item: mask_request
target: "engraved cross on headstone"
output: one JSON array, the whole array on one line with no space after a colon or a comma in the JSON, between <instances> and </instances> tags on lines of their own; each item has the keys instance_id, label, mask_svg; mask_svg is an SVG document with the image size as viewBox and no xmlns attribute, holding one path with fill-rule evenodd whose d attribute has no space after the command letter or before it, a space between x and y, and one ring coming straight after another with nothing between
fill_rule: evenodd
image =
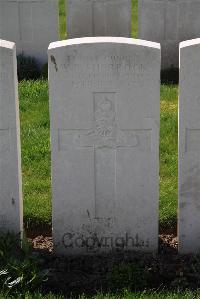
<instances>
[{"instance_id":1,"label":"engraved cross on headstone","mask_svg":"<svg viewBox=\"0 0 200 299\"><path fill-rule=\"evenodd\" d=\"M118 128L117 123L115 102L116 94L111 92L110 93L100 92L96 93L93 93L94 105L94 110L93 127L91 130L79 129L77 130L59 129L59 151L66 151L70 148L94 148L94 166L95 188L95 218L111 218L111 215L114 216L114 209L116 193L117 153L120 150L124 150L151 151L151 128L147 129L129 129L125 130ZM105 215L105 206L107 207L106 211L107 215Z\"/></svg>"}]
</instances>

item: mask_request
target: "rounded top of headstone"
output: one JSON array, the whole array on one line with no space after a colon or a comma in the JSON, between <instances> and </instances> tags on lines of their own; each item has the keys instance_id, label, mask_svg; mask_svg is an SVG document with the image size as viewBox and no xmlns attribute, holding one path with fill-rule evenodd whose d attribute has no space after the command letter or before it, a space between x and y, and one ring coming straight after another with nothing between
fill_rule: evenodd
<instances>
[{"instance_id":1,"label":"rounded top of headstone","mask_svg":"<svg viewBox=\"0 0 200 299\"><path fill-rule=\"evenodd\" d=\"M179 45L180 49L183 48L191 46L200 45L200 38L196 38L196 39L187 40L180 43Z\"/></svg>"},{"instance_id":2,"label":"rounded top of headstone","mask_svg":"<svg viewBox=\"0 0 200 299\"><path fill-rule=\"evenodd\" d=\"M0 39L0 47L3 48L11 49L15 49L15 43L9 41L3 40Z\"/></svg>"},{"instance_id":3,"label":"rounded top of headstone","mask_svg":"<svg viewBox=\"0 0 200 299\"><path fill-rule=\"evenodd\" d=\"M70 39L62 41L54 42L49 45L49 50L67 46L78 45L83 44L108 43L125 44L142 46L152 48L159 49L161 48L159 43L153 42L148 41L144 40L130 38L120 37L82 37L84 38L80 38Z\"/></svg>"}]
</instances>

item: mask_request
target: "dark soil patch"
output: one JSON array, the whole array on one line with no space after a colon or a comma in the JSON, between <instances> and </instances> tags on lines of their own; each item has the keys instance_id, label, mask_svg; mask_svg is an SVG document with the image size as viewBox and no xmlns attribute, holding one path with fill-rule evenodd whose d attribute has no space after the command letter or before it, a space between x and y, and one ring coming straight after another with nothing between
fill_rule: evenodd
<instances>
[{"instance_id":1,"label":"dark soil patch","mask_svg":"<svg viewBox=\"0 0 200 299\"><path fill-rule=\"evenodd\" d=\"M32 245L35 250L44 250L50 252L50 253L53 252L53 241L51 235L50 237L50 232L45 236L42 235L34 237L35 233L30 236L30 234L28 239L29 241ZM161 234L159 240L159 252L167 253L177 253L178 244L177 237L173 234Z\"/></svg>"},{"instance_id":2,"label":"dark soil patch","mask_svg":"<svg viewBox=\"0 0 200 299\"><path fill-rule=\"evenodd\" d=\"M154 254L130 252L92 256L64 257L60 257L53 254L53 245L52 238L48 236L38 236L29 240L33 247L33 250L39 254L44 260L44 267L49 270L48 280L45 284L45 291L59 293L79 295L83 293L88 295L93 294L99 291L104 292L118 292L124 288L130 288L131 290L156 289L160 290L164 288L171 289L195 289L200 287L200 257L189 255L182 256L178 254L177 245L178 247L177 237L174 235L166 235L162 234L159 240L159 250L158 254Z\"/></svg>"}]
</instances>

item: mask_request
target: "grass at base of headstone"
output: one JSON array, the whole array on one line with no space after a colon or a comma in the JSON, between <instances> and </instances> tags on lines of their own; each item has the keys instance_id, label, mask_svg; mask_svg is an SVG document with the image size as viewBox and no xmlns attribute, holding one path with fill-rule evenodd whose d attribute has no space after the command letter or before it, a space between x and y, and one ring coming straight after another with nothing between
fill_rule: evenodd
<instances>
[{"instance_id":1,"label":"grass at base of headstone","mask_svg":"<svg viewBox=\"0 0 200 299\"><path fill-rule=\"evenodd\" d=\"M25 226L46 226L47 224L51 225L51 204L50 169L50 143L49 120L48 93L48 85L47 81L23 81L19 84L20 106L21 134L22 150L23 181L24 213Z\"/></svg>"},{"instance_id":2,"label":"grass at base of headstone","mask_svg":"<svg viewBox=\"0 0 200 299\"><path fill-rule=\"evenodd\" d=\"M24 214L25 226L31 228L45 228L51 229L51 198L50 149L49 115L48 98L48 85L47 81L23 81L19 83L20 106L21 128L22 154L23 178L24 210ZM177 186L178 180L177 167L177 144L178 140L177 131L177 112L178 108L177 103L177 86L161 85L161 120L160 143L160 221L161 229L176 229L177 192Z\"/></svg>"},{"instance_id":3,"label":"grass at base of headstone","mask_svg":"<svg viewBox=\"0 0 200 299\"><path fill-rule=\"evenodd\" d=\"M34 291L40 288L41 286L47 279L48 270L44 269L45 265L42 259L37 258L31 247L28 243L27 240L23 239L22 242L19 242L19 235L14 235L10 233L0 233L0 290L8 294L14 298L16 293L20 294L24 299L23 294L29 291Z\"/></svg>"},{"instance_id":4,"label":"grass at base of headstone","mask_svg":"<svg viewBox=\"0 0 200 299\"><path fill-rule=\"evenodd\" d=\"M124 290L124 295L101 294L94 296L89 296L89 297L84 295L77 297L80 299L133 299L192 299L197 298L195 299L200 299L200 291L194 292L190 291L182 292L176 291L178 292L163 292L157 291L147 292L145 291L141 293L136 293L125 291ZM32 295L29 291L29 293L25 293L23 298L28 299L64 299L67 297L60 295L55 295L51 293L45 295L41 293L37 292L38 293L32 293ZM1 293L0 295L0 299L9 299L14 298L7 294ZM23 296L17 294L13 297L16 299L21 299L22 297ZM76 298L72 296L74 295L70 296L71 299Z\"/></svg>"},{"instance_id":5,"label":"grass at base of headstone","mask_svg":"<svg viewBox=\"0 0 200 299\"><path fill-rule=\"evenodd\" d=\"M178 90L177 86L173 85L161 85L161 118L160 141L160 225L161 229L176 229L177 215L177 207L178 185Z\"/></svg>"}]
</instances>

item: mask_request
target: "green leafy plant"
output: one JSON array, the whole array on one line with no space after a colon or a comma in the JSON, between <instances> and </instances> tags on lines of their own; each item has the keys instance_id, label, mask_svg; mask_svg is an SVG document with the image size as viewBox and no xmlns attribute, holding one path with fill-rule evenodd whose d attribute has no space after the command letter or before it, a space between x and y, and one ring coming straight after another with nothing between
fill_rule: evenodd
<instances>
[{"instance_id":1,"label":"green leafy plant","mask_svg":"<svg viewBox=\"0 0 200 299\"><path fill-rule=\"evenodd\" d=\"M24 294L25 292L32 291L39 289L42 283L47 280L48 270L42 270L41 261L36 254L34 254L26 241L24 239L21 243L19 237L9 233L5 234L1 233L0 236L0 289L5 292L11 294L13 293Z\"/></svg>"}]
</instances>

